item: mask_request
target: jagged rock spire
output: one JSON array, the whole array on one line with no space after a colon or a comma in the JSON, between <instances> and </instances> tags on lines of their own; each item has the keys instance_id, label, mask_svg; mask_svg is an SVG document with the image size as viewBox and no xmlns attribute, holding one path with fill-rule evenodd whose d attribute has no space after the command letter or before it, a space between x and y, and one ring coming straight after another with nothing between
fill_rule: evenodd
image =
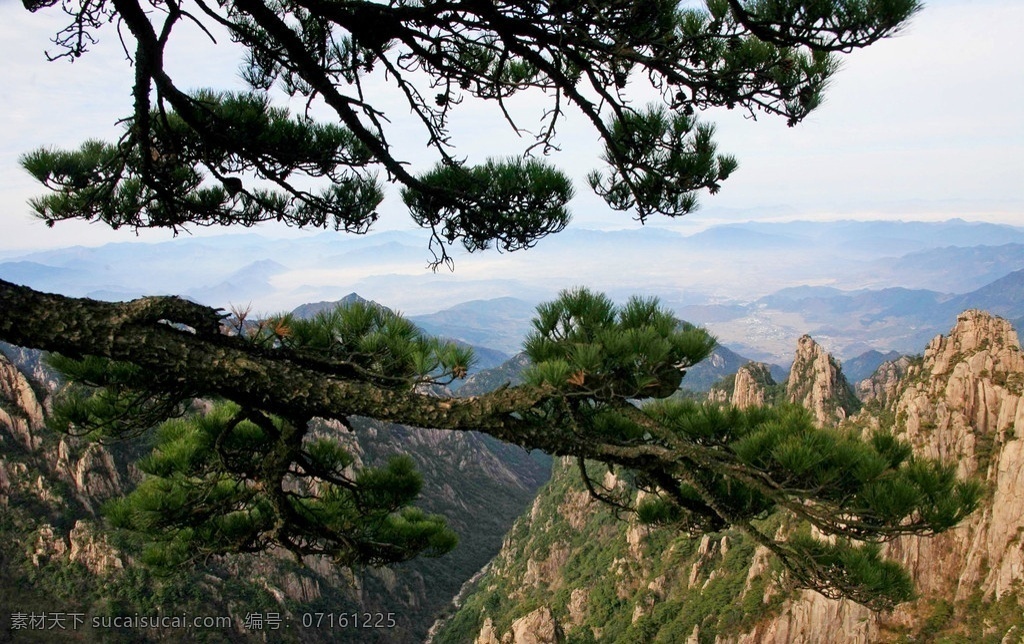
<instances>
[{"instance_id":1,"label":"jagged rock spire","mask_svg":"<svg viewBox=\"0 0 1024 644\"><path fill-rule=\"evenodd\" d=\"M859 382L856 386L857 395L863 403L877 402L883 410L893 404L899 392L900 384L907 373L913 361L910 356L901 356L894 360L883 362L870 377Z\"/></svg>"},{"instance_id":2,"label":"jagged rock spire","mask_svg":"<svg viewBox=\"0 0 1024 644\"><path fill-rule=\"evenodd\" d=\"M844 420L857 410L859 404L837 361L807 334L798 339L794 360L787 383L786 392L786 400L803 406L812 412L818 423L822 425L834 425Z\"/></svg>"},{"instance_id":3,"label":"jagged rock spire","mask_svg":"<svg viewBox=\"0 0 1024 644\"><path fill-rule=\"evenodd\" d=\"M768 388L776 384L771 375L769 365L758 362L750 362L739 369L735 377L731 404L739 408L760 407L765 405L770 396Z\"/></svg>"},{"instance_id":4,"label":"jagged rock spire","mask_svg":"<svg viewBox=\"0 0 1024 644\"><path fill-rule=\"evenodd\" d=\"M30 449L37 447L39 440L35 434L44 426L43 408L29 382L25 377L10 361L6 356L0 353L0 401L6 401L6 405L0 407L0 427L7 427L15 439L24 447Z\"/></svg>"}]
</instances>

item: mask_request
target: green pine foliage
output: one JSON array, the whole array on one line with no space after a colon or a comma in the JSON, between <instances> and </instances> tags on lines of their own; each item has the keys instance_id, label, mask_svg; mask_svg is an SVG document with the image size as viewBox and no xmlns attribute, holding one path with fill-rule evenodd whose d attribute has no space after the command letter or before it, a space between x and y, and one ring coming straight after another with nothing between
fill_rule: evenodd
<instances>
[{"instance_id":1,"label":"green pine foliage","mask_svg":"<svg viewBox=\"0 0 1024 644\"><path fill-rule=\"evenodd\" d=\"M525 352L533 364L523 376L528 384L547 385L604 398L624 399L635 398L660 398L675 392L679 387L686 369L704 359L714 347L716 341L705 330L680 322L651 298L632 298L620 309L606 296L584 289L563 292L557 300L539 306L533 332L525 339Z\"/></svg>"},{"instance_id":2,"label":"green pine foliage","mask_svg":"<svg viewBox=\"0 0 1024 644\"><path fill-rule=\"evenodd\" d=\"M415 222L431 232L432 266L451 262L448 248L518 250L566 227L573 188L563 171L535 158L558 148L557 129L566 110L581 112L604 146L603 167L588 175L591 188L614 209L676 217L695 209L699 191L717 192L738 163L716 149L711 125L699 122L697 113L719 107L784 118L792 127L817 107L843 53L896 33L920 7L914 0L706 0L703 7L669 1L464 3L455 11L445 4L399 0L389 3L238 0L192 12L154 0L84 1L24 0L28 11L61 10L69 22L54 38L57 59L82 57L105 26L115 24L134 65L133 105L117 142L87 141L74 151L43 149L24 155L22 165L50 191L30 203L46 224L74 218L133 228L244 225L273 220L296 226L364 232L375 222L384 191L379 175L398 185ZM149 559L167 565L204 556L282 547L299 556L325 555L344 565L391 563L451 549L455 539L441 520L412 507L421 483L407 458L361 468L343 447L310 436L315 415L364 415L462 430L480 428L517 444L573 457L587 494L617 510L686 532L737 529L775 554L797 583L885 608L907 597L905 579L877 555L873 542L948 529L976 505L977 489L940 464L914 458L883 433L869 439L815 428L799 412L713 410L679 401L642 404L675 394L687 370L709 355L715 341L706 332L677 320L653 299L632 298L623 306L581 288L541 307L527 346L526 385L471 399L438 402L421 391L465 377L473 357L467 350L423 336L399 316L362 306L339 310L306 322L283 316L254 322L239 313L229 334L217 332L217 312L169 298L108 306L64 299L74 320L55 338L48 315L59 298L0 283L5 300L14 304L3 338L67 352L63 366L79 383L56 420L61 429L98 439L141 438L154 451L140 462L148 477L133 494L108 506L110 521L150 541ZM244 51L245 92L182 89L170 62L182 25L223 28ZM526 143L523 149L476 164L454 153L451 123L465 99L491 106ZM389 115L367 89L379 80L403 97L437 164L421 175L411 174ZM812 525L835 541L780 539L761 524L774 512ZM509 100L522 92L546 100L539 122L521 128ZM637 641L660 632L658 618L650 614L614 632ZM617 472L626 486L606 489L588 461ZM629 86L639 81L661 100L639 109ZM602 608L622 609L622 593L597 585ZM190 408L195 398L225 396L202 414ZM295 116L279 105L281 91L307 111Z\"/></svg>"},{"instance_id":3,"label":"green pine foliage","mask_svg":"<svg viewBox=\"0 0 1024 644\"><path fill-rule=\"evenodd\" d=\"M580 474L591 495L616 507L637 512L642 520L696 533L738 526L783 560L796 582L830 595L850 597L875 608L887 608L912 598L912 588L906 572L880 558L874 546L858 544L886 541L902 534L932 534L949 529L976 508L982 492L979 483L957 480L954 466L912 456L910 448L881 430L866 438L855 431L816 427L808 411L789 405L742 410L669 397L679 386L684 370L709 353L715 341L703 331L681 323L651 300L633 299L619 309L605 296L578 288L539 308L534 331L527 339L526 352L534 364L526 374L527 383L556 387L565 393L562 406L551 411L553 417L591 439L618 446L623 457L641 463L650 448L663 448L676 459L674 466L621 468L634 489L646 492L642 502L634 506L620 492L604 490L580 462ZM752 523L780 511L835 538L826 550L807 540L778 538L765 534ZM649 396L660 399L638 406L632 400Z\"/></svg>"},{"instance_id":4,"label":"green pine foliage","mask_svg":"<svg viewBox=\"0 0 1024 644\"><path fill-rule=\"evenodd\" d=\"M280 546L299 556L326 555L342 566L395 564L418 556L440 556L454 549L458 539L441 518L414 507L423 481L409 456L397 455L380 467L354 467L354 457L334 438L308 435L308 419L285 419L225 401L203 410L187 410L187 388L168 393L149 383L144 372L133 365L92 357L77 360L56 354L48 361L74 383L55 406L54 427L99 441L146 437L153 452L137 461L145 478L131 494L106 504L105 513L112 526L134 535L135 545L145 551L144 562L165 569L229 553L261 552ZM385 387L403 389L464 377L473 359L471 349L422 335L412 323L384 308L361 302L321 313L308 320L279 316L253 322L242 311L229 324L245 343L267 350L285 352L299 360L315 361L376 382Z\"/></svg>"},{"instance_id":5,"label":"green pine foliage","mask_svg":"<svg viewBox=\"0 0 1024 644\"><path fill-rule=\"evenodd\" d=\"M0 515L0 613L80 611L87 619L131 615L232 615L234 629L78 629L75 641L131 642L174 641L220 642L258 640L269 634L283 642L372 642L421 641L437 612L461 585L496 553L508 524L523 510L546 471L537 465L530 470L533 479L520 483L528 459L519 448L476 437L451 435L439 450L409 448L411 429L353 418L357 438L336 425L316 421L306 444L311 458L322 464L336 460L346 467L360 462L381 468L408 450L425 480L415 505L427 514L443 514L460 537L457 548L442 557L424 557L394 566L394 570L346 569L308 558L302 564L278 553L213 556L175 567L143 565L148 553L161 546L142 533L112 527L109 518L95 513L113 491L104 481L105 466L87 472L85 488L60 480L69 471L79 471L87 451L114 465L122 488L130 489L148 475L138 469L139 460L151 456L153 434L145 434L130 442L105 439L102 451L82 440L53 432L35 432L40 443L35 451L23 449L0 428L3 457L11 485L3 494L5 505ZM69 560L69 552L36 555L37 549L66 543L77 521L88 522L97 547L82 549L86 558L95 553L120 559L124 566L100 572ZM304 615L349 613L394 613L397 627L373 630L300 628ZM274 632L240 628L248 612L279 614L292 625ZM13 641L67 641L68 631L36 631L15 635ZM520 470L497 481L486 468L467 471L458 464L478 461ZM453 497L443 492L452 479L461 482ZM53 534L40 532L45 523L53 527ZM402 479L414 482L406 469ZM473 508L488 508L484 515Z\"/></svg>"},{"instance_id":6,"label":"green pine foliage","mask_svg":"<svg viewBox=\"0 0 1024 644\"><path fill-rule=\"evenodd\" d=\"M573 195L572 183L562 172L536 159L511 158L504 160L491 159L482 165L470 167L463 165L440 165L418 178L430 192L405 188L401 195L417 225L435 230L448 245L460 238L464 247L471 252L495 246L506 251L520 250L534 245L539 237L562 231L571 218L566 206ZM459 194L458 200L440 198L444 194Z\"/></svg>"},{"instance_id":7,"label":"green pine foliage","mask_svg":"<svg viewBox=\"0 0 1024 644\"><path fill-rule=\"evenodd\" d=\"M22 167L53 192L30 201L35 214L49 225L68 219L98 220L116 229L123 226L179 228L200 220L208 225L234 223L250 226L273 219L298 226L327 227L354 232L365 231L378 217L376 210L384 191L372 174L357 172L372 161L372 155L349 130L329 123L317 123L290 115L286 109L272 106L268 96L255 93L233 93L204 90L192 97L190 117L201 120L196 129L178 112L153 112L128 120L124 139L117 145L89 139L75 152L43 148L22 156ZM255 172L284 179L294 172L331 180L318 194L299 194L257 181L246 187L240 177ZM124 145L146 129L152 141L144 148ZM234 141L245 141L243 150L236 149Z\"/></svg>"},{"instance_id":8,"label":"green pine foliage","mask_svg":"<svg viewBox=\"0 0 1024 644\"><path fill-rule=\"evenodd\" d=\"M64 376L71 383L62 390L60 404L55 406L54 413L47 418L48 425L58 431L82 436L99 442L138 437L160 422L184 413L187 388L169 388L147 387L143 371L135 365L92 356L75 359L54 353L43 358L46 364Z\"/></svg>"},{"instance_id":9,"label":"green pine foliage","mask_svg":"<svg viewBox=\"0 0 1024 644\"><path fill-rule=\"evenodd\" d=\"M271 425L279 432L287 431L282 420L261 425L239 417L239 408L225 403L202 415L163 423L156 431L156 445L151 455L139 461L139 468L148 475L132 493L107 505L106 514L113 526L137 533L150 544L145 561L165 569L215 554L263 551L273 542L306 554L327 554L343 565L374 564L404 560L419 554L440 555L452 549L457 540L441 518L428 515L410 505L420 492L421 480L408 457L394 457L385 467L361 469L354 477L343 474L353 459L336 444L321 438L310 446L311 469L332 473L337 482L320 482L315 493L298 478L288 484L289 490L266 489L256 454L273 460L276 443Z\"/></svg>"},{"instance_id":10,"label":"green pine foliage","mask_svg":"<svg viewBox=\"0 0 1024 644\"><path fill-rule=\"evenodd\" d=\"M654 213L674 217L686 215L697 207L697 189L706 188L712 195L719 191L721 182L727 179L739 165L734 157L716 154L716 146L713 140L714 126L707 124L698 124L693 116L688 114L671 114L661 106L654 105L642 112L631 112L618 117L607 125L611 138L603 159L616 169L606 175L596 170L588 176L589 186L614 209L628 211L636 210L641 221ZM680 186L687 186L690 191L681 191ZM616 154L621 157L616 165Z\"/></svg>"},{"instance_id":11,"label":"green pine foliage","mask_svg":"<svg viewBox=\"0 0 1024 644\"><path fill-rule=\"evenodd\" d=\"M472 347L424 335L413 323L389 309L367 302L353 302L333 309L321 311L307 319L285 314L250 322L247 311L237 311L231 324L237 334L257 346L291 352L298 358L318 362L347 374L351 373L381 386L392 388L406 388L427 384L450 384L453 380L464 378L474 363Z\"/></svg>"},{"instance_id":12,"label":"green pine foliage","mask_svg":"<svg viewBox=\"0 0 1024 644\"><path fill-rule=\"evenodd\" d=\"M117 6L80 0L61 6L70 23L54 37L54 58L74 59L86 54L105 25L116 21L134 62L133 108L118 142L87 141L76 151L42 149L24 156L22 163L51 193L32 201L34 210L48 224L75 217L114 226L184 228L277 220L291 225L363 232L376 221L384 192L378 176L398 185L414 222L430 231L435 266L452 260L447 250L458 242L467 250L527 248L567 225L572 187L564 171L536 158L559 149L558 129L566 112L581 113L603 144L602 166L589 174L588 184L611 208L633 212L641 221L656 213L674 217L694 211L700 191L715 193L738 166L734 157L717 153L712 125L698 121L698 113L719 107L781 118L793 127L821 104L823 91L839 66L838 55L896 33L919 8L917 0L706 0L703 7L666 0L614 3L506 1L499 6L448 7L404 0L383 4L348 1L314 5L288 0L223 5L198 14L178 10L155 15L152 0L126 0ZM214 24L242 46L241 74L248 91L184 88L171 61L180 24ZM479 163L458 156L451 126L465 103L488 107L525 141L520 148ZM367 89L377 82L405 98L413 123L437 164L432 170L413 175L396 140L409 138L408 130ZM542 100L539 118L530 119L514 109L519 96ZM636 107L635 85L659 99L645 108ZM283 106L282 93L307 109L293 116ZM51 9L53 0L25 0L30 11Z\"/></svg>"}]
</instances>

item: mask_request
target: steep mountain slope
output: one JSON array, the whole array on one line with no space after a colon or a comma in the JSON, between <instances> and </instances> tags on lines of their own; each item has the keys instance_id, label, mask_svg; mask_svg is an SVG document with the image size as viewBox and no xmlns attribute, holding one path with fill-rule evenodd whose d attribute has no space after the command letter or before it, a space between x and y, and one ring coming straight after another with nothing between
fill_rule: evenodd
<instances>
[{"instance_id":1,"label":"steep mountain slope","mask_svg":"<svg viewBox=\"0 0 1024 644\"><path fill-rule=\"evenodd\" d=\"M428 333L462 340L471 344L486 346L513 355L522 350L523 339L532 328L531 321L535 314L537 303L511 297L503 297L494 299L469 301L432 314L410 316L411 320Z\"/></svg>"},{"instance_id":2,"label":"steep mountain slope","mask_svg":"<svg viewBox=\"0 0 1024 644\"><path fill-rule=\"evenodd\" d=\"M1008 274L972 292L952 298L946 305L947 309L959 311L968 308L982 309L1007 318L1018 318L1024 316L1024 269Z\"/></svg>"},{"instance_id":3,"label":"steep mountain slope","mask_svg":"<svg viewBox=\"0 0 1024 644\"><path fill-rule=\"evenodd\" d=\"M834 421L847 411L846 425L866 432L890 425L920 453L956 461L962 474L979 476L988 490L982 508L955 530L931 539L903 537L887 545L888 553L910 569L922 596L889 614L876 614L848 601L836 601L781 585L776 562L742 534L733 530L692 538L618 518L606 507L592 502L570 466L560 462L551 481L506 539L501 553L447 622L438 628L434 642L476 642L480 644L547 642L784 643L909 641L1019 641L1024 625L1020 588L1024 559L1024 383L1024 355L1008 322L974 310L961 315L949 336L935 338L918 361L904 359L882 365L869 389L876 393L859 414L843 407L849 398L833 359L803 340L796 356L814 369L793 368L786 391L822 394L795 397ZM771 381L736 377L733 387L754 400ZM603 484L614 488L618 482L612 473L604 473Z\"/></svg>"}]
</instances>

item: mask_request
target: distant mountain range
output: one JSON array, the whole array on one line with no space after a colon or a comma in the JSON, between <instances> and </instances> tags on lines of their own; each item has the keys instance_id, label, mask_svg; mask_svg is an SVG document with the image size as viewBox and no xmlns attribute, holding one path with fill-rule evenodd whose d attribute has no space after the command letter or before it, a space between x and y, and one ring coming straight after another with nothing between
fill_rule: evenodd
<instances>
[{"instance_id":1,"label":"distant mountain range","mask_svg":"<svg viewBox=\"0 0 1024 644\"><path fill-rule=\"evenodd\" d=\"M426 237L420 232L385 232L363 236L324 233L299 239L271 240L252 233L181 239L157 244L123 243L32 253L0 262L0 278L52 292L117 300L152 294L177 294L218 307L250 306L255 313L272 313L316 301L334 302L353 291L409 315L425 330L498 351L488 365L519 352L536 304L552 298L564 287L587 286L620 301L633 294L656 295L685 320L705 325L733 350L754 359L786 365L795 338L808 331L844 361L871 350L910 352L949 325L957 311L976 306L1016 320L1024 314L1024 228L953 220L942 222L862 221L722 224L688 236L663 228L604 231L569 229L525 253L457 255L455 272L427 270Z\"/></svg>"},{"instance_id":2,"label":"distant mountain range","mask_svg":"<svg viewBox=\"0 0 1024 644\"><path fill-rule=\"evenodd\" d=\"M1015 324L1024 322L1024 270L1018 270L971 292L957 295L922 289L893 288L846 291L830 287L796 287L784 289L748 303L680 304L664 301L682 319L707 327L731 350L750 359L785 365L792 361L791 350L796 338L808 332L851 366L847 371L855 381L868 376L882 360L863 358L869 368L858 368L853 360L867 354L913 353L952 323L962 310L977 308L1005 317ZM505 297L491 300L476 300L431 314L411 317L415 322L428 332L462 340L474 345L495 348L513 355L530 329L534 306L528 301ZM742 362L731 367L734 372Z\"/></svg>"},{"instance_id":3,"label":"distant mountain range","mask_svg":"<svg viewBox=\"0 0 1024 644\"><path fill-rule=\"evenodd\" d=\"M967 293L1024 266L1024 228L952 220L944 222L844 221L830 222L743 223L717 226L689 235L663 228L599 231L573 228L544 240L527 253L456 253L456 272L428 270L427 236L423 233L389 231L361 236L327 233L292 239L271 239L252 233L181 239L159 243L118 243L95 247L75 247L31 253L0 262L0 278L67 295L123 299L149 294L179 294L215 306L252 304L255 311L285 311L307 302L336 300L353 291L409 314L427 315L468 301L512 297L534 303L554 297L561 288L584 285L622 299L633 293L658 295L675 304L714 304L734 300L749 302L792 286L817 285L849 290L901 287L951 293Z\"/></svg>"},{"instance_id":4,"label":"distant mountain range","mask_svg":"<svg viewBox=\"0 0 1024 644\"><path fill-rule=\"evenodd\" d=\"M957 295L922 289L894 288L848 291L825 287L805 287L786 289L750 303L728 307L696 305L684 307L679 313L690 320L707 326L724 340L735 344L734 348L760 359L782 359L795 337L808 332L845 360L872 349L908 353L916 351L934 336L950 326L960 312L971 308L981 309L1008 319L1016 324L1024 318L1024 270L1017 270L974 291Z\"/></svg>"},{"instance_id":5,"label":"distant mountain range","mask_svg":"<svg viewBox=\"0 0 1024 644\"><path fill-rule=\"evenodd\" d=\"M472 344L490 347L511 354L521 352L523 339L532 328L531 321L537 308L534 303L511 297L503 297L490 300L476 300L459 304L455 306L432 314L409 316L419 327L432 334L456 338Z\"/></svg>"}]
</instances>

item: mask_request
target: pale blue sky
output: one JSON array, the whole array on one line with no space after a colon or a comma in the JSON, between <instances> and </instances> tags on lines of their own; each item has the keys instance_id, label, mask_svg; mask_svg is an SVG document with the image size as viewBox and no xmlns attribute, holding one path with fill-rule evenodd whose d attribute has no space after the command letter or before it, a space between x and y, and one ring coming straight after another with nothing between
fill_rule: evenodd
<instances>
[{"instance_id":1,"label":"pale blue sky","mask_svg":"<svg viewBox=\"0 0 1024 644\"><path fill-rule=\"evenodd\" d=\"M828 94L825 105L795 129L780 120L762 119L755 123L725 111L707 116L718 123L720 150L738 155L741 169L725 183L719 196L702 198L704 209L673 226L705 226L718 221L779 218L881 218L942 219L951 217L1024 224L1024 118L1024 69L1018 47L1024 31L1024 3L1007 0L946 0L930 3L902 35L847 57ZM39 189L17 165L18 155L41 145L74 146L89 137L111 138L119 132L115 121L129 112L131 73L114 30L108 27L93 53L73 63L47 63L43 55L60 16L30 15L17 0L0 0L0 55L5 62L0 99L0 250L136 240L132 231L111 232L95 225L65 223L49 230L31 218L25 200ZM459 154L475 159L515 152L517 142L494 115L466 104L456 122L454 137ZM185 41L172 55L172 64L188 73L195 86L219 85L236 74L237 62L230 50L216 57L198 37ZM596 165L595 135L580 122L569 120L562 129L562 152L553 160L579 178ZM575 225L583 227L628 227L629 216L608 211L580 181L574 206ZM411 226L396 197L386 201L381 230ZM421 153L422 134L409 129L406 158L422 166L431 163ZM397 108L389 114L400 128L407 112ZM167 233L145 234L142 239L168 238ZM537 105L526 101L524 115Z\"/></svg>"}]
</instances>

